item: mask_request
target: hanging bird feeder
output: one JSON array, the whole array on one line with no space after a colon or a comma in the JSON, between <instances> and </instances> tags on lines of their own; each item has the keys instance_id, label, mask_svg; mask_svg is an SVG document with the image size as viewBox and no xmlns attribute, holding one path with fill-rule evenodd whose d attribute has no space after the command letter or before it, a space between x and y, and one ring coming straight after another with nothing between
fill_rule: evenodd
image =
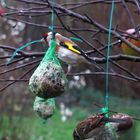
<instances>
[{"instance_id":1,"label":"hanging bird feeder","mask_svg":"<svg viewBox=\"0 0 140 140\"><path fill-rule=\"evenodd\" d=\"M55 101L52 97L52 99L47 99L47 100L43 98L41 98L37 96L35 99L33 107L34 111L43 119L46 120L51 117L54 113L55 109Z\"/></svg>"},{"instance_id":2,"label":"hanging bird feeder","mask_svg":"<svg viewBox=\"0 0 140 140\"><path fill-rule=\"evenodd\" d=\"M50 46L43 59L40 64L34 72L29 81L29 87L30 91L36 95L37 96L47 99L47 98L51 98L59 96L64 92L66 81L65 75L63 70L56 55L55 50L55 45L56 47L55 41L52 40L51 44L50 42Z\"/></svg>"}]
</instances>

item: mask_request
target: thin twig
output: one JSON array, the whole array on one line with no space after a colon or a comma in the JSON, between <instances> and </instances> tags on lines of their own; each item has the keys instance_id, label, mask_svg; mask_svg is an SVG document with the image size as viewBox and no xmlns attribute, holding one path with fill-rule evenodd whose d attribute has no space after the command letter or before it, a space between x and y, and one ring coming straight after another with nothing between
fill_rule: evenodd
<instances>
[{"instance_id":1,"label":"thin twig","mask_svg":"<svg viewBox=\"0 0 140 140\"><path fill-rule=\"evenodd\" d=\"M35 67L39 64L37 64L31 68L24 73L19 79L22 79L23 78L35 68L37 68ZM17 82L16 80L8 84L2 88L1 87L0 92L4 91L6 89L10 86Z\"/></svg>"},{"instance_id":2,"label":"thin twig","mask_svg":"<svg viewBox=\"0 0 140 140\"><path fill-rule=\"evenodd\" d=\"M24 67L31 66L29 65L35 64L39 62L40 62L41 59L37 60L35 60L35 61L24 64L13 68L7 70L2 72L0 72L0 75L2 75L9 72L14 71L18 69L20 69Z\"/></svg>"},{"instance_id":3,"label":"thin twig","mask_svg":"<svg viewBox=\"0 0 140 140\"><path fill-rule=\"evenodd\" d=\"M105 77L106 73L107 72L92 72L88 73L84 72L79 72L81 73L69 73L68 76L82 76L80 75L88 76L92 76L97 75L95 76L100 75L104 75ZM131 80L132 81L139 82L137 79L133 78L123 75L116 73L108 73L108 75L118 77L124 79Z\"/></svg>"}]
</instances>

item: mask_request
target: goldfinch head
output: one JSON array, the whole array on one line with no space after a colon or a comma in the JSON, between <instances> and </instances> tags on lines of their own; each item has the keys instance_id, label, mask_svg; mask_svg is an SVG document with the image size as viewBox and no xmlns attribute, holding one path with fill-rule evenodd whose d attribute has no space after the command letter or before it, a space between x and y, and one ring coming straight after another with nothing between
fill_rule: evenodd
<instances>
[{"instance_id":1,"label":"goldfinch head","mask_svg":"<svg viewBox=\"0 0 140 140\"><path fill-rule=\"evenodd\" d=\"M45 33L43 37L43 38L45 42L49 42L52 38L52 32L47 32L49 33Z\"/></svg>"},{"instance_id":2,"label":"goldfinch head","mask_svg":"<svg viewBox=\"0 0 140 140\"><path fill-rule=\"evenodd\" d=\"M50 43L50 42L52 38L52 32L47 32L49 33L45 33L43 37L42 42L46 41L44 42L46 43ZM59 43L61 39L61 34L57 33L54 33L55 39L57 43Z\"/></svg>"}]
</instances>

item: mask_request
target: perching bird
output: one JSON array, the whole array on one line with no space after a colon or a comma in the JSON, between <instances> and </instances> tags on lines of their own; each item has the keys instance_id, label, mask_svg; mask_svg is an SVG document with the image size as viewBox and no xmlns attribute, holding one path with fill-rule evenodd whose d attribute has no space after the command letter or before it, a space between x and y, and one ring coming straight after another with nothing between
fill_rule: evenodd
<instances>
[{"instance_id":1,"label":"perching bird","mask_svg":"<svg viewBox=\"0 0 140 140\"><path fill-rule=\"evenodd\" d=\"M70 72L71 68L71 66L81 65L79 64L84 63L88 63L92 64L91 63L95 65L95 67L101 70L101 68L95 63L94 59L93 59L88 56L87 55L77 44L70 39L65 37L58 33L54 33L55 38L56 42L56 52L58 56L59 59L68 64L68 72ZM52 38L52 32L49 32L44 35L43 39L46 43L50 44L50 42Z\"/></svg>"},{"instance_id":2,"label":"perching bird","mask_svg":"<svg viewBox=\"0 0 140 140\"><path fill-rule=\"evenodd\" d=\"M113 128L110 126L109 125L107 128L106 123L111 122L114 124L118 124L125 123L123 119L119 118L115 117L117 118L107 118L104 113L102 114L97 114L86 119L78 123L75 129L74 128L73 136L74 140L83 140L91 138L98 140L100 140L102 138L108 138L108 140L112 139L112 137L115 137L111 134L110 130L108 130L108 127L109 127Z\"/></svg>"},{"instance_id":3,"label":"perching bird","mask_svg":"<svg viewBox=\"0 0 140 140\"><path fill-rule=\"evenodd\" d=\"M125 43L121 43L121 48L124 54L135 56L140 56L140 53L135 50L131 48L126 44ZM132 39L134 38L127 37L126 39L134 45L139 48L140 48L140 40ZM135 29L130 29L126 30L126 33L132 35L137 38L138 37L137 34L133 34L135 33Z\"/></svg>"},{"instance_id":4,"label":"perching bird","mask_svg":"<svg viewBox=\"0 0 140 140\"><path fill-rule=\"evenodd\" d=\"M100 131L100 127L105 125L105 122L103 122L103 118L106 116L104 114L100 114L98 115L92 116L78 123L75 129L74 128L73 136L74 140L82 140L87 139L93 137L93 135L97 134L95 133L100 133L101 129Z\"/></svg>"}]
</instances>

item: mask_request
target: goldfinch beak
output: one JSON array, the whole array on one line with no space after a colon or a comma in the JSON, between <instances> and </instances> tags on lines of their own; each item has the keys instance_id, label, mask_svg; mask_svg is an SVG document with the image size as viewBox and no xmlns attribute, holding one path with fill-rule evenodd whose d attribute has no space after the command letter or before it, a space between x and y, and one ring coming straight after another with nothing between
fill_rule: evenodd
<instances>
[{"instance_id":1,"label":"goldfinch beak","mask_svg":"<svg viewBox=\"0 0 140 140\"><path fill-rule=\"evenodd\" d=\"M45 41L43 37L40 41L44 43Z\"/></svg>"}]
</instances>

